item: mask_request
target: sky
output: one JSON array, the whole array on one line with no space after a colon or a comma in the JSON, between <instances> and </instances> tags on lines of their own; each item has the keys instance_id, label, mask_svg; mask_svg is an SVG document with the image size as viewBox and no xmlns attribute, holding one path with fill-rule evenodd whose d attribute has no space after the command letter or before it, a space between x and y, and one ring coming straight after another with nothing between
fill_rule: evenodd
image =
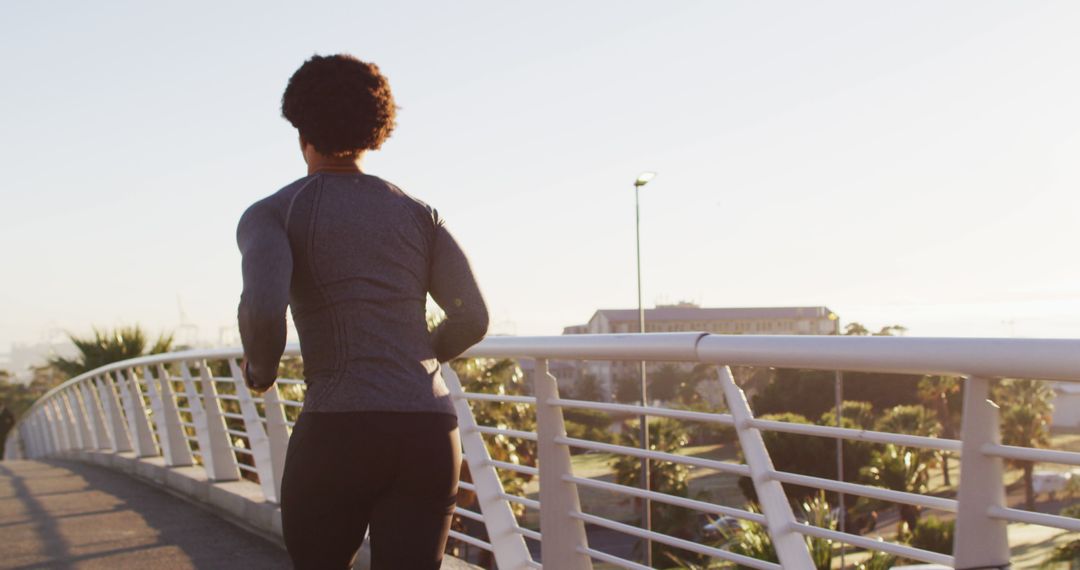
<instances>
[{"instance_id":1,"label":"sky","mask_svg":"<svg viewBox=\"0 0 1080 570\"><path fill-rule=\"evenodd\" d=\"M659 173L640 193L645 304L690 300L709 307L827 305L846 322L907 326L911 336L1080 337L1080 65L1080 3L1031 1L879 2L492 2L69 2L4 3L0 8L0 204L0 353L8 346L133 322L155 331L186 327L211 343L232 327L241 283L235 225L246 206L306 174L294 130L280 115L280 97L290 73L314 53L346 52L377 63L390 80L400 110L397 130L380 151L368 154L364 168L436 207L466 249L493 313L493 333L560 334L563 326L586 322L596 309L636 306L633 181L642 170Z\"/></svg>"}]
</instances>

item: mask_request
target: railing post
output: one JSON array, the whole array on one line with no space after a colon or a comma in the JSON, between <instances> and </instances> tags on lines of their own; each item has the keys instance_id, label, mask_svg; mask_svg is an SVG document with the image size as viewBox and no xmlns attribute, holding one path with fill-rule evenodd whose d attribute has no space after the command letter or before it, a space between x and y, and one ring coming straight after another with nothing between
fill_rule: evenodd
<instances>
[{"instance_id":1,"label":"railing post","mask_svg":"<svg viewBox=\"0 0 1080 570\"><path fill-rule=\"evenodd\" d=\"M56 407L58 416L61 420L65 442L65 451L73 451L80 448L77 432L71 410L69 406L64 392L56 392L53 398L54 403Z\"/></svg>"},{"instance_id":2,"label":"railing post","mask_svg":"<svg viewBox=\"0 0 1080 570\"><path fill-rule=\"evenodd\" d=\"M38 429L41 434L41 455L47 457L56 452L56 433L49 420L48 411L42 405L35 413L38 423Z\"/></svg>"},{"instance_id":3,"label":"railing post","mask_svg":"<svg viewBox=\"0 0 1080 570\"><path fill-rule=\"evenodd\" d=\"M46 448L43 433L41 429L40 414L35 411L28 419L30 445L28 451L29 457L34 459L46 455Z\"/></svg>"},{"instance_id":4,"label":"railing post","mask_svg":"<svg viewBox=\"0 0 1080 570\"><path fill-rule=\"evenodd\" d=\"M503 498L504 491L497 472L490 462L491 458L481 434L476 430L477 425L457 375L450 366L444 364L440 372L453 400L457 416L462 447L473 481L479 507L484 520L489 539L498 568L516 570L527 567L532 560L522 535L516 531L517 522L507 500ZM561 568L555 564L548 568Z\"/></svg>"},{"instance_id":5,"label":"railing post","mask_svg":"<svg viewBox=\"0 0 1080 570\"><path fill-rule=\"evenodd\" d=\"M63 450L62 428L59 423L59 419L56 415L51 401L47 401L42 407L43 422L47 431L47 439L49 447L49 454L54 456L60 454Z\"/></svg>"},{"instance_id":6,"label":"railing post","mask_svg":"<svg viewBox=\"0 0 1080 570\"><path fill-rule=\"evenodd\" d=\"M720 368L720 378L728 408L733 418L740 445L751 473L751 479L758 496L762 511L767 521L767 527L782 568L813 570L814 566L806 543L801 534L795 531L796 522L789 502L781 483L772 477L774 467L759 430L751 425L753 417L744 393L735 383L728 366Z\"/></svg>"},{"instance_id":7,"label":"railing post","mask_svg":"<svg viewBox=\"0 0 1080 570\"><path fill-rule=\"evenodd\" d=\"M150 366L143 366L143 379L146 383L146 393L150 403L150 418L153 423L150 428L158 435L158 445L161 455L165 460L165 465L170 464L170 459L172 455L173 441L168 423L162 410L161 394L158 390L158 386L150 372ZM132 385L138 387L138 373L132 368Z\"/></svg>"},{"instance_id":8,"label":"railing post","mask_svg":"<svg viewBox=\"0 0 1080 570\"><path fill-rule=\"evenodd\" d=\"M181 423L175 396L171 384L171 380L164 364L157 364L158 377L156 383L148 365L145 369L145 375L148 386L154 386L160 409L156 414L160 440L165 451L164 456L167 466L190 466L194 463L192 454Z\"/></svg>"},{"instance_id":9,"label":"railing post","mask_svg":"<svg viewBox=\"0 0 1080 570\"><path fill-rule=\"evenodd\" d=\"M157 444L154 439L149 423L137 378L133 369L127 369L126 374L122 371L117 371L117 375L121 388L129 431L132 436L132 441L136 457L147 457L159 455Z\"/></svg>"},{"instance_id":10,"label":"railing post","mask_svg":"<svg viewBox=\"0 0 1080 570\"><path fill-rule=\"evenodd\" d=\"M202 388L201 403L186 363L182 363L181 371L184 375L186 388L193 411L198 404L203 417L202 429L200 429L200 416L194 416L197 434L201 434L199 441L203 462L208 478L214 481L231 481L240 479L240 475L236 457L231 448L231 440L227 432L225 423L213 378L206 361L199 361L200 381Z\"/></svg>"},{"instance_id":11,"label":"railing post","mask_svg":"<svg viewBox=\"0 0 1080 570\"><path fill-rule=\"evenodd\" d=\"M58 449L62 454L72 449L72 434L64 413L59 403L59 398L55 395L49 399L48 404L57 427L57 431L59 435L58 442L59 442Z\"/></svg>"},{"instance_id":12,"label":"railing post","mask_svg":"<svg viewBox=\"0 0 1080 570\"><path fill-rule=\"evenodd\" d=\"M99 448L98 439L98 435L95 429L94 420L83 390L83 382L71 386L72 401L80 417L80 425L85 428L83 435L84 449L89 450L95 450Z\"/></svg>"},{"instance_id":13,"label":"railing post","mask_svg":"<svg viewBox=\"0 0 1080 570\"><path fill-rule=\"evenodd\" d=\"M62 392L57 392L52 399L58 417L62 428L61 431L64 442L64 452L70 452L78 448L74 423Z\"/></svg>"},{"instance_id":14,"label":"railing post","mask_svg":"<svg viewBox=\"0 0 1080 570\"><path fill-rule=\"evenodd\" d=\"M52 423L49 419L49 411L46 406L42 406L37 412L39 425L43 446L43 455L48 456L54 455L59 452L58 435Z\"/></svg>"},{"instance_id":15,"label":"railing post","mask_svg":"<svg viewBox=\"0 0 1080 570\"><path fill-rule=\"evenodd\" d=\"M1006 520L991 518L989 511L995 507L1000 508L1006 506L1003 479L1004 468L1002 459L983 453L983 446L1000 444L999 407L990 400L990 382L987 378L967 377L964 384L960 469L960 479L954 548L955 568L960 569L1008 568L1010 555Z\"/></svg>"},{"instance_id":16,"label":"railing post","mask_svg":"<svg viewBox=\"0 0 1080 570\"><path fill-rule=\"evenodd\" d=\"M58 407L54 398L50 398L46 403L46 407L48 422L53 430L55 445L54 454L61 454L69 449L66 427Z\"/></svg>"},{"instance_id":17,"label":"railing post","mask_svg":"<svg viewBox=\"0 0 1080 570\"><path fill-rule=\"evenodd\" d=\"M117 453L133 451L131 440L126 421L121 409L120 401L113 376L109 374L103 374L97 380L96 384L106 418L107 431L112 450Z\"/></svg>"},{"instance_id":18,"label":"railing post","mask_svg":"<svg viewBox=\"0 0 1080 570\"><path fill-rule=\"evenodd\" d=\"M559 398L556 378L550 374L548 360L536 360L534 376L534 391L537 401L536 405L538 454L538 466L540 474L540 500L542 507L540 515L542 542L542 559L545 567L561 569L592 569L591 558L583 551L589 547L583 521L571 516L572 513L581 513L577 485L565 479L573 475L569 447L555 443L554 439L566 436L562 408L549 402Z\"/></svg>"},{"instance_id":19,"label":"railing post","mask_svg":"<svg viewBox=\"0 0 1080 570\"><path fill-rule=\"evenodd\" d=\"M228 360L233 378L244 424L262 491L266 500L275 503L279 503L280 499L276 482L279 478L274 469L274 464L270 442L250 391L245 384L242 373L234 358Z\"/></svg>"},{"instance_id":20,"label":"railing post","mask_svg":"<svg viewBox=\"0 0 1080 570\"><path fill-rule=\"evenodd\" d=\"M266 428L273 468L275 493L280 496L281 485L285 464L286 454L290 435L278 386L275 382L263 395L263 402L266 420Z\"/></svg>"},{"instance_id":21,"label":"railing post","mask_svg":"<svg viewBox=\"0 0 1080 570\"><path fill-rule=\"evenodd\" d=\"M43 410L39 409L34 414L35 433L37 438L37 457L42 457L47 456L52 453L52 443L50 433L46 424Z\"/></svg>"},{"instance_id":22,"label":"railing post","mask_svg":"<svg viewBox=\"0 0 1080 570\"><path fill-rule=\"evenodd\" d=\"M110 439L106 427L104 417L100 400L96 391L93 387L93 379L91 378L79 383L78 386L91 426L92 440L97 450L106 449L110 448Z\"/></svg>"},{"instance_id":23,"label":"railing post","mask_svg":"<svg viewBox=\"0 0 1080 570\"><path fill-rule=\"evenodd\" d=\"M63 393L64 399L72 419L74 430L76 434L77 449L82 450L92 449L96 447L93 443L90 427L83 409L79 395L75 388L71 387Z\"/></svg>"}]
</instances>

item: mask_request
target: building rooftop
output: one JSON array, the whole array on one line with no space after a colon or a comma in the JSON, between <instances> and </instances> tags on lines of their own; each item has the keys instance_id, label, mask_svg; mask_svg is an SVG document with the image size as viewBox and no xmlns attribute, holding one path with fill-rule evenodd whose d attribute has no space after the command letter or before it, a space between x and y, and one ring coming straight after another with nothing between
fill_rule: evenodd
<instances>
[{"instance_id":1,"label":"building rooftop","mask_svg":"<svg viewBox=\"0 0 1080 570\"><path fill-rule=\"evenodd\" d=\"M827 318L833 312L825 306L797 307L758 307L736 308L706 308L683 306L665 306L645 310L646 321L717 320L749 320L772 319ZM634 321L638 321L638 309L599 309L593 317L603 314L610 322Z\"/></svg>"}]
</instances>

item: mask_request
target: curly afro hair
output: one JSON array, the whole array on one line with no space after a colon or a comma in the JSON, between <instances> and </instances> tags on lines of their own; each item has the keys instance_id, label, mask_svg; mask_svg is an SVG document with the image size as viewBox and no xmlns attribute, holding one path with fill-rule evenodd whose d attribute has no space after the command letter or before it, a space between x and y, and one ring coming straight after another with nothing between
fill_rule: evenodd
<instances>
[{"instance_id":1,"label":"curly afro hair","mask_svg":"<svg viewBox=\"0 0 1080 570\"><path fill-rule=\"evenodd\" d=\"M304 63L291 77L282 98L282 114L319 153L329 156L350 156L366 150L377 150L390 135L395 126L396 108L388 82L375 64L364 62L346 53L327 56L315 55Z\"/></svg>"}]
</instances>

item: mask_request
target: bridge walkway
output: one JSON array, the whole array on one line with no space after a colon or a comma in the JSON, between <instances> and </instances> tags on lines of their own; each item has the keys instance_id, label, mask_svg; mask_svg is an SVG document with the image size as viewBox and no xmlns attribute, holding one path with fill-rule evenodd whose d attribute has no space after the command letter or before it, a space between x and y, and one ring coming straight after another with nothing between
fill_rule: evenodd
<instances>
[{"instance_id":1,"label":"bridge walkway","mask_svg":"<svg viewBox=\"0 0 1080 570\"><path fill-rule=\"evenodd\" d=\"M48 459L0 462L0 569L43 569L47 568L98 569L136 568L175 569L223 569L256 568L267 570L291 568L287 555L280 546L236 526L194 505L132 477L98 466L78 462Z\"/></svg>"}]
</instances>

